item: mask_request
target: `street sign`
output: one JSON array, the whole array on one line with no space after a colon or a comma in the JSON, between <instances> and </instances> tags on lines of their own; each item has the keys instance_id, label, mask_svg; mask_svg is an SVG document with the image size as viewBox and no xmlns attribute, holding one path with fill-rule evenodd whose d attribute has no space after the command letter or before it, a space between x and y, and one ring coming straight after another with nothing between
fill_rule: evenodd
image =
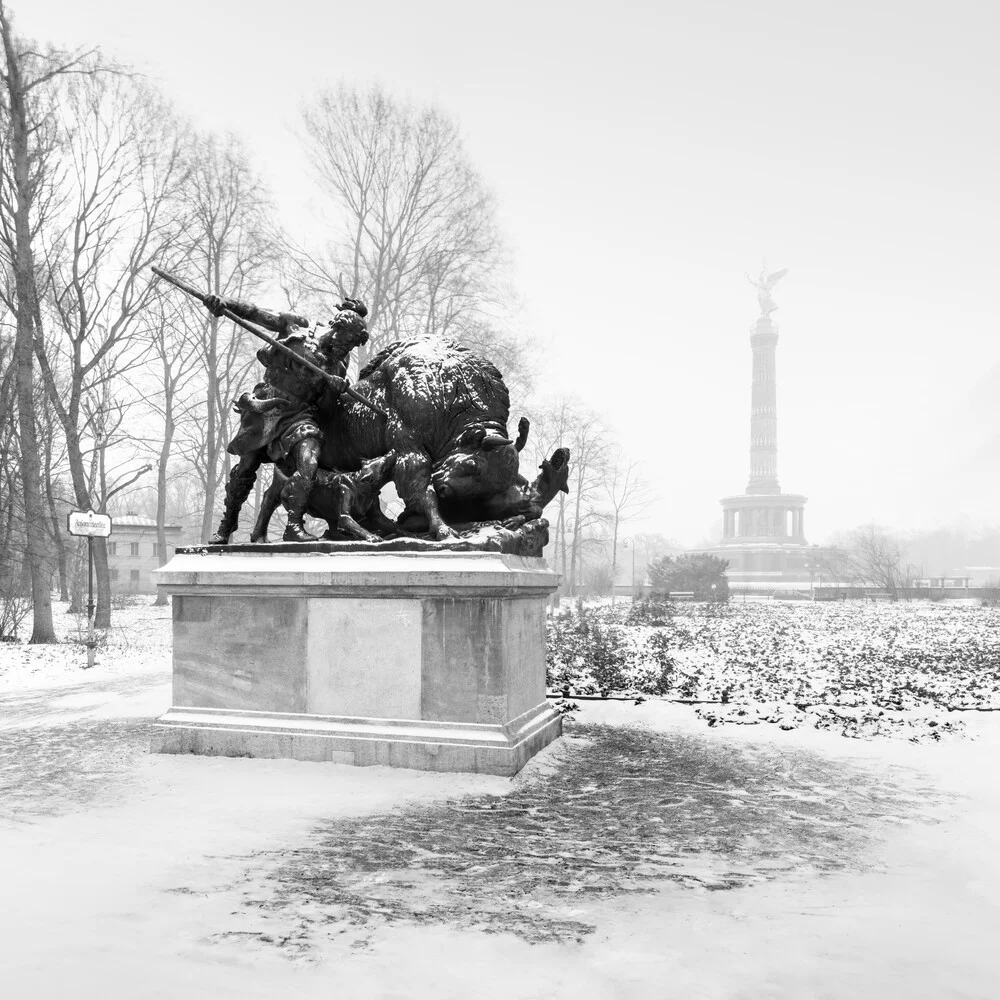
<instances>
[{"instance_id":1,"label":"street sign","mask_svg":"<svg viewBox=\"0 0 1000 1000\"><path fill-rule=\"evenodd\" d=\"M91 510L87 512L79 511L73 511L67 514L67 529L69 534L76 536L101 537L109 537L112 532L112 520L109 515L97 513Z\"/></svg>"},{"instance_id":2,"label":"street sign","mask_svg":"<svg viewBox=\"0 0 1000 1000\"><path fill-rule=\"evenodd\" d=\"M112 519L108 514L95 513L92 509L86 512L74 511L67 513L67 529L69 534L76 536L86 536L88 543L88 639L86 644L88 649L87 668L94 667L96 643L94 629L93 570L93 541L94 537L105 538L112 534Z\"/></svg>"}]
</instances>

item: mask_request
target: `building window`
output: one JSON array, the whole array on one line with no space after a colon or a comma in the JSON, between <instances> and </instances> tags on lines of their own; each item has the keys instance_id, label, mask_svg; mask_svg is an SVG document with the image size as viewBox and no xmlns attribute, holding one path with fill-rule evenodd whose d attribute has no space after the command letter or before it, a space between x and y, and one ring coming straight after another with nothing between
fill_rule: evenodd
<instances>
[{"instance_id":1,"label":"building window","mask_svg":"<svg viewBox=\"0 0 1000 1000\"><path fill-rule=\"evenodd\" d=\"M157 558L159 554L159 544L156 542L152 542L152 555Z\"/></svg>"},{"instance_id":2,"label":"building window","mask_svg":"<svg viewBox=\"0 0 1000 1000\"><path fill-rule=\"evenodd\" d=\"M110 571L110 580L114 583L118 581L119 577L119 570L116 568L111 568Z\"/></svg>"},{"instance_id":3,"label":"building window","mask_svg":"<svg viewBox=\"0 0 1000 1000\"><path fill-rule=\"evenodd\" d=\"M117 542L107 542L107 554L110 556L117 556Z\"/></svg>"},{"instance_id":4,"label":"building window","mask_svg":"<svg viewBox=\"0 0 1000 1000\"><path fill-rule=\"evenodd\" d=\"M130 584L135 585L139 583L140 577L140 570L130 570Z\"/></svg>"},{"instance_id":5,"label":"building window","mask_svg":"<svg viewBox=\"0 0 1000 1000\"><path fill-rule=\"evenodd\" d=\"M130 557L139 557L139 542L130 542Z\"/></svg>"}]
</instances>

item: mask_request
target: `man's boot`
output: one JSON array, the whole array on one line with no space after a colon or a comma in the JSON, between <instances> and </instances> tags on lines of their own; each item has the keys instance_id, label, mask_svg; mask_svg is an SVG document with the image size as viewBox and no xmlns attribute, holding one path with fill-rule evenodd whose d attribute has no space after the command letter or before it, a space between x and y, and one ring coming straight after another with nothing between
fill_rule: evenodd
<instances>
[{"instance_id":1,"label":"man's boot","mask_svg":"<svg viewBox=\"0 0 1000 1000\"><path fill-rule=\"evenodd\" d=\"M227 482L225 492L224 512L217 531L209 540L209 544L218 545L228 545L230 537L237 527L240 510L252 490L256 480L256 470L246 474L239 474L238 470L234 467Z\"/></svg>"},{"instance_id":2,"label":"man's boot","mask_svg":"<svg viewBox=\"0 0 1000 1000\"><path fill-rule=\"evenodd\" d=\"M287 523L283 537L283 541L306 542L313 542L318 541L317 537L306 530L304 524L304 516L312 485L312 481L297 473L291 477L282 490L281 495L282 502L287 514Z\"/></svg>"}]
</instances>

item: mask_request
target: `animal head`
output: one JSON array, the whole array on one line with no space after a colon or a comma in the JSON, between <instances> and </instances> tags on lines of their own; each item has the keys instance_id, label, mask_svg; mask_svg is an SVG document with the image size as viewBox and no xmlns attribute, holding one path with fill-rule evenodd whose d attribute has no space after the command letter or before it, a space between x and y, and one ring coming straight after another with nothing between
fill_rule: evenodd
<instances>
[{"instance_id":1,"label":"animal head","mask_svg":"<svg viewBox=\"0 0 1000 1000\"><path fill-rule=\"evenodd\" d=\"M513 441L496 430L476 425L465 430L457 440L453 451L437 465L432 475L432 482L436 492L442 500L457 500L487 497L505 491L516 479L518 468L518 455Z\"/></svg>"},{"instance_id":2,"label":"animal head","mask_svg":"<svg viewBox=\"0 0 1000 1000\"><path fill-rule=\"evenodd\" d=\"M388 454L363 463L361 469L352 474L355 486L360 497L368 499L378 494L382 487L386 485L392 476L396 461L396 455L393 451Z\"/></svg>"},{"instance_id":3,"label":"animal head","mask_svg":"<svg viewBox=\"0 0 1000 1000\"><path fill-rule=\"evenodd\" d=\"M533 486L537 500L544 506L559 492L569 493L568 481L570 449L563 447L558 447L553 453L550 459L544 460L539 467L540 473Z\"/></svg>"}]
</instances>

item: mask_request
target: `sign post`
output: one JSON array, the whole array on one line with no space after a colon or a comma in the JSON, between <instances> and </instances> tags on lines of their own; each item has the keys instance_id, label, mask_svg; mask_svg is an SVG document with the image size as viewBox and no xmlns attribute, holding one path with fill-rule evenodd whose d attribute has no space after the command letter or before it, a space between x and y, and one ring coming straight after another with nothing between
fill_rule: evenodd
<instances>
[{"instance_id":1,"label":"sign post","mask_svg":"<svg viewBox=\"0 0 1000 1000\"><path fill-rule=\"evenodd\" d=\"M112 530L112 520L110 515L86 511L72 511L67 516L67 530L70 535L87 537L88 547L88 594L87 613L88 617L87 662L87 669L94 667L96 642L94 633L95 609L93 594L93 537L110 537Z\"/></svg>"}]
</instances>

